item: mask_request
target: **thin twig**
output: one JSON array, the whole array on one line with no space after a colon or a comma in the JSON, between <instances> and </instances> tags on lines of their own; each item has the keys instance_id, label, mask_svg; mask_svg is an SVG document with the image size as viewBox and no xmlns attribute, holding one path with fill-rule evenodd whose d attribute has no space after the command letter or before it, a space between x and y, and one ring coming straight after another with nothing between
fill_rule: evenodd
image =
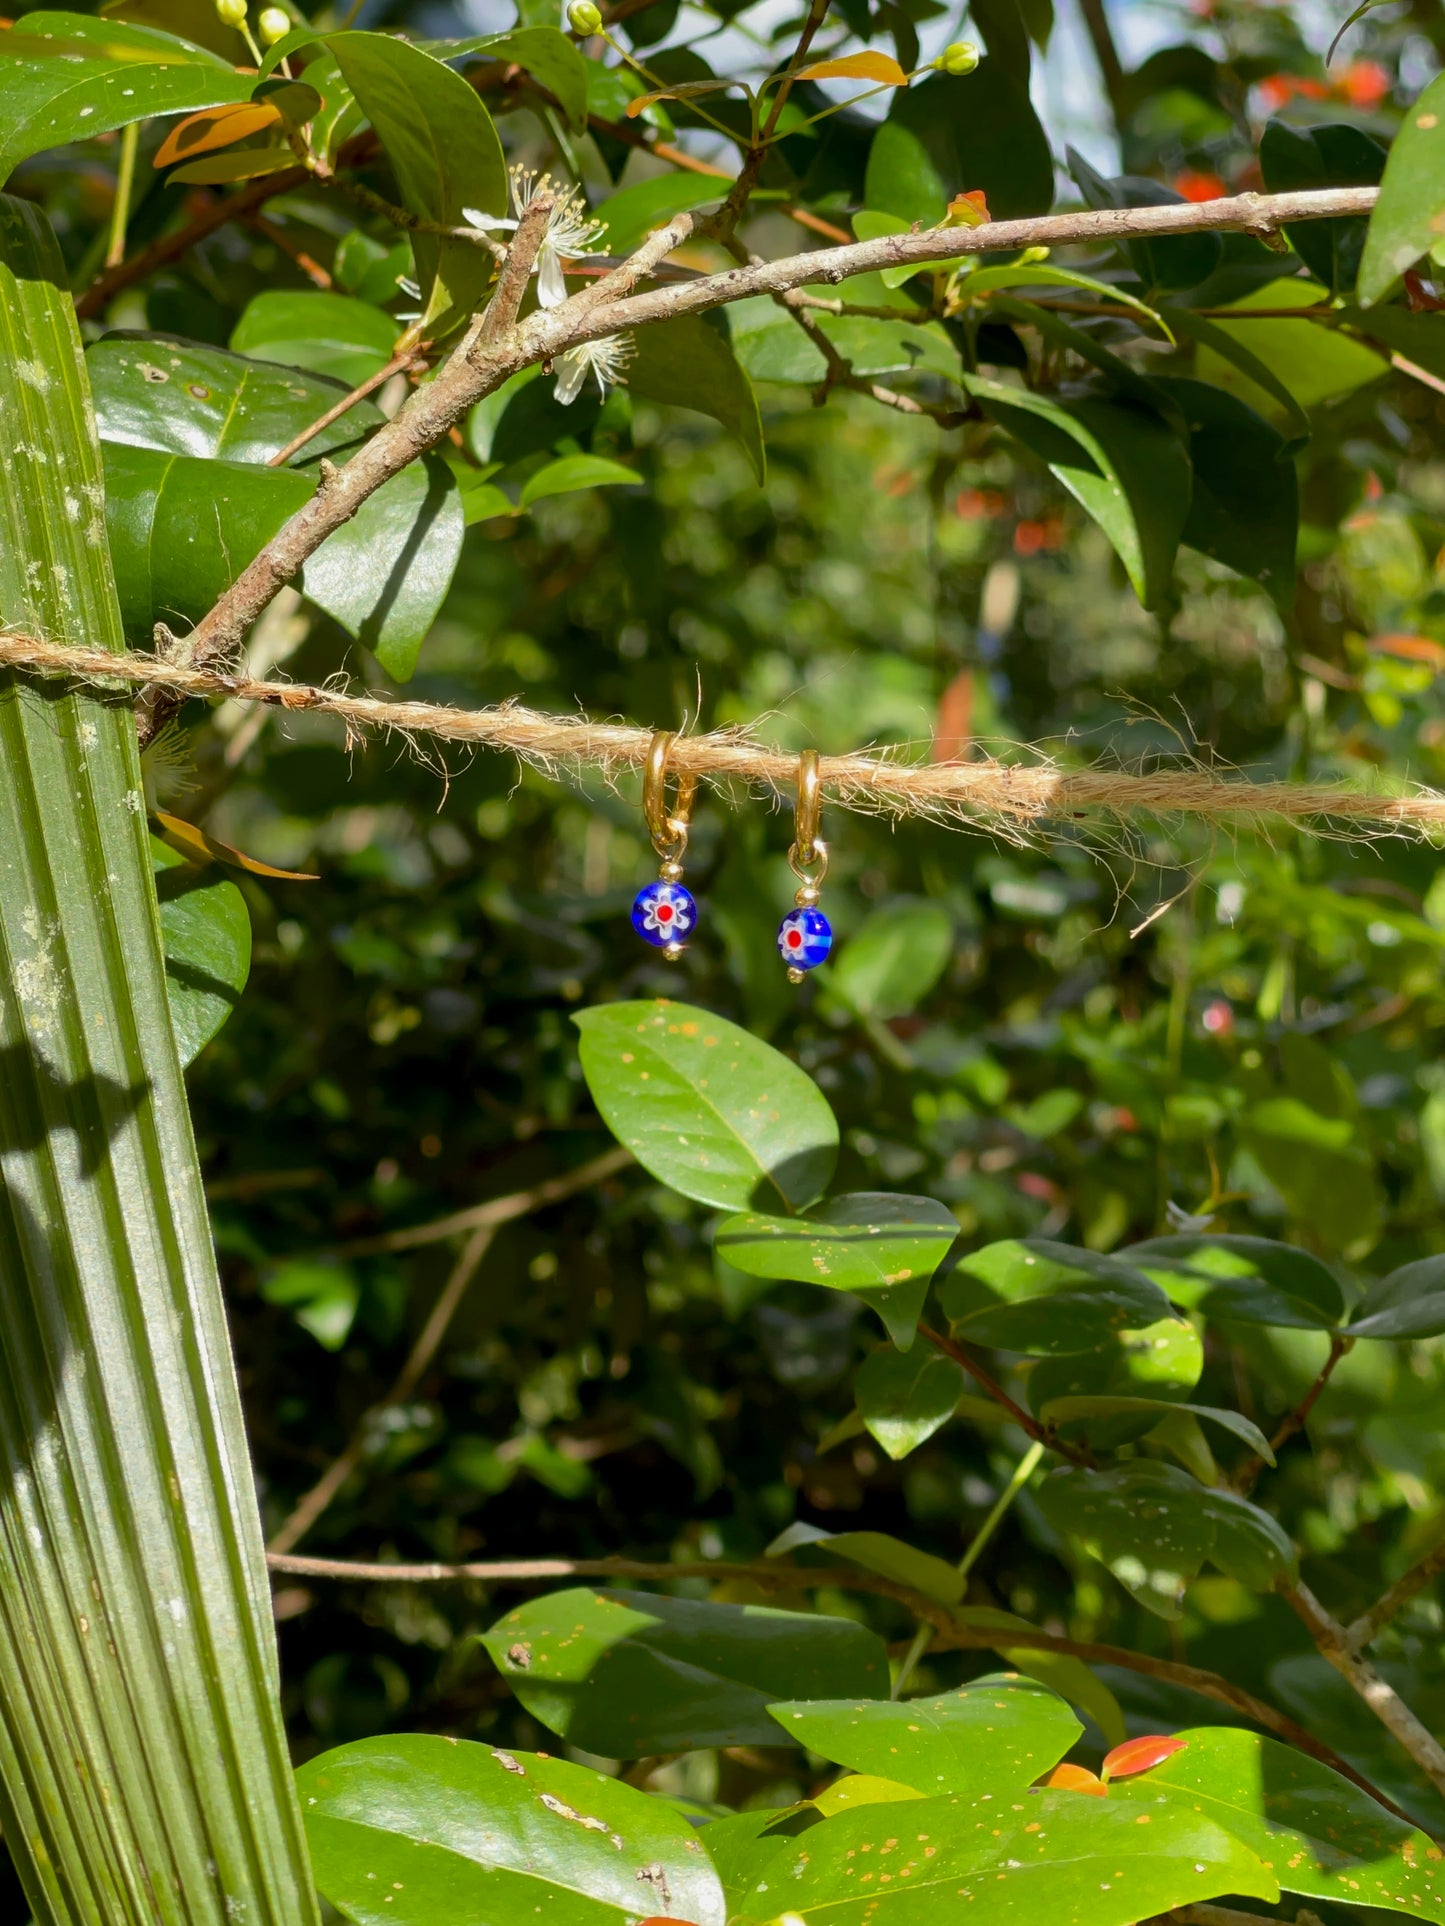
<instances>
[{"instance_id":1,"label":"thin twig","mask_svg":"<svg viewBox=\"0 0 1445 1926\"><path fill-rule=\"evenodd\" d=\"M1368 1610L1357 1617L1346 1629L1346 1642L1351 1650L1359 1652L1376 1638L1406 1605L1445 1571L1445 1536L1441 1541L1388 1589Z\"/></svg>"},{"instance_id":2,"label":"thin twig","mask_svg":"<svg viewBox=\"0 0 1445 1926\"><path fill-rule=\"evenodd\" d=\"M323 291L330 291L334 285L332 274L319 263L285 231L282 227L257 212L247 216L246 225L285 254L305 273L315 287Z\"/></svg>"},{"instance_id":3,"label":"thin twig","mask_svg":"<svg viewBox=\"0 0 1445 1926\"><path fill-rule=\"evenodd\" d=\"M1318 1399L1326 1387L1338 1363L1353 1347L1353 1341L1346 1333L1332 1333L1329 1354L1319 1373L1298 1405L1285 1416L1270 1441L1271 1452L1276 1459L1284 1444L1304 1427ZM1242 1495L1247 1495L1265 1466L1265 1460L1255 1454L1242 1466L1232 1481L1233 1488Z\"/></svg>"},{"instance_id":4,"label":"thin twig","mask_svg":"<svg viewBox=\"0 0 1445 1926\"><path fill-rule=\"evenodd\" d=\"M386 365L356 387L317 418L268 460L267 466L282 467L302 448L351 409L357 403L385 384L394 375L410 368L423 356L425 344L419 344L393 357Z\"/></svg>"},{"instance_id":5,"label":"thin twig","mask_svg":"<svg viewBox=\"0 0 1445 1926\"><path fill-rule=\"evenodd\" d=\"M1139 774L1103 765L1068 772L1035 750L1029 763L982 757L970 762L912 762L887 749L820 758L820 780L833 803L861 811L981 825L1005 834L1023 835L1046 822L1096 812L1108 818L1179 816L1214 822L1333 824L1383 833L1436 833L1445 828L1445 795L1425 790L1391 797L1324 784L1249 781L1221 776L1202 768L1164 768ZM52 677L110 687L122 682L167 691L176 699L217 697L333 716L355 731L375 729L508 752L541 769L591 768L613 775L644 768L652 736L651 729L545 715L512 703L471 710L431 703L352 695L342 688L263 680L149 656L119 654L0 633L0 664ZM723 785L732 779L788 797L796 789L797 757L759 745L744 729L678 736L669 754L672 769Z\"/></svg>"},{"instance_id":6,"label":"thin twig","mask_svg":"<svg viewBox=\"0 0 1445 1926\"><path fill-rule=\"evenodd\" d=\"M1304 1584L1280 1587L1283 1596L1305 1625L1322 1656L1343 1676L1360 1698L1436 1788L1445 1794L1445 1749L1382 1675L1354 1648L1349 1634Z\"/></svg>"},{"instance_id":7,"label":"thin twig","mask_svg":"<svg viewBox=\"0 0 1445 1926\"><path fill-rule=\"evenodd\" d=\"M644 1561L625 1558L578 1559L560 1558L507 1559L459 1564L349 1561L270 1553L266 1561L274 1572L302 1577L364 1583L476 1583L513 1586L544 1585L558 1579L627 1579L662 1582L695 1577L718 1582L749 1581L771 1590L850 1590L893 1598L937 1628L937 1650L1041 1650L1078 1657L1092 1664L1114 1666L1176 1685L1229 1708L1235 1714L1325 1763L1403 1819L1406 1815L1347 1762L1290 1717L1217 1674L1205 1669L1106 1644L1077 1640L1029 1626L988 1628L967 1624L937 1600L890 1579L854 1567L824 1568L767 1560L752 1563Z\"/></svg>"},{"instance_id":8,"label":"thin twig","mask_svg":"<svg viewBox=\"0 0 1445 1926\"><path fill-rule=\"evenodd\" d=\"M921 1322L918 1327L919 1335L968 1373L994 1402L1000 1405L1031 1439L1049 1448L1081 1468L1092 1468L1095 1463L1090 1453L1061 1439L1053 1426L1042 1424L1015 1402L970 1351L947 1335Z\"/></svg>"},{"instance_id":9,"label":"thin twig","mask_svg":"<svg viewBox=\"0 0 1445 1926\"><path fill-rule=\"evenodd\" d=\"M586 1190L624 1169L633 1161L632 1152L621 1146L615 1146L575 1170L544 1181L528 1189L483 1202L429 1222L352 1241L329 1249L326 1254L337 1259L414 1249L486 1228L492 1228L535 1212Z\"/></svg>"}]
</instances>

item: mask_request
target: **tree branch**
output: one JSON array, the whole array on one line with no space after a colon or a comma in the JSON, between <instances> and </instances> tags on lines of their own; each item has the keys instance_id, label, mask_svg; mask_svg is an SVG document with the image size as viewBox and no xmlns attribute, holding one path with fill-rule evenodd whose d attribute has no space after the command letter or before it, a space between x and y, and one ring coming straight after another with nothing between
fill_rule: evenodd
<instances>
[{"instance_id":1,"label":"tree branch","mask_svg":"<svg viewBox=\"0 0 1445 1926\"><path fill-rule=\"evenodd\" d=\"M1032 1440L1045 1446L1082 1468L1093 1468L1094 1460L1088 1451L1061 1440L1052 1426L1042 1424L1015 1402L970 1351L947 1335L920 1322L918 1333L943 1355L951 1359L973 1378L991 1399L999 1405Z\"/></svg>"},{"instance_id":2,"label":"tree branch","mask_svg":"<svg viewBox=\"0 0 1445 1926\"><path fill-rule=\"evenodd\" d=\"M1338 1363L1353 1347L1353 1340L1343 1333L1332 1333L1329 1355L1316 1378L1301 1401L1283 1420L1270 1441L1271 1451L1275 1458L1284 1444L1304 1427L1316 1402L1326 1387ZM1247 1495L1265 1466L1265 1460L1254 1455L1241 1468L1232 1482L1234 1489L1242 1495Z\"/></svg>"},{"instance_id":3,"label":"tree branch","mask_svg":"<svg viewBox=\"0 0 1445 1926\"><path fill-rule=\"evenodd\" d=\"M268 460L267 466L282 467L302 448L359 402L386 383L392 376L413 366L423 356L423 343L393 357L387 364L348 393L318 417Z\"/></svg>"},{"instance_id":4,"label":"tree branch","mask_svg":"<svg viewBox=\"0 0 1445 1926\"><path fill-rule=\"evenodd\" d=\"M719 1582L750 1581L773 1591L841 1589L893 1598L936 1628L935 1650L1038 1650L1079 1657L1089 1663L1112 1665L1179 1686L1227 1707L1235 1714L1325 1763L1402 1818L1409 1818L1352 1766L1288 1716L1214 1672L1111 1645L1073 1639L1031 1627L985 1628L968 1624L935 1599L888 1578L853 1567L832 1568L801 1566L770 1559L751 1563L646 1561L623 1558L580 1559L544 1558L483 1561L463 1564L363 1562L269 1553L267 1563L274 1572L301 1577L372 1583L450 1583L468 1581L486 1584L529 1586L567 1578L660 1581L699 1577Z\"/></svg>"},{"instance_id":5,"label":"tree branch","mask_svg":"<svg viewBox=\"0 0 1445 1926\"><path fill-rule=\"evenodd\" d=\"M180 646L177 660L197 669L227 658L277 592L331 533L348 521L376 489L433 446L478 401L519 370L604 335L718 307L757 293L780 293L815 282L832 284L873 269L950 259L958 251L957 229L920 232L783 258L629 296L627 291L695 227L692 215L681 215L646 242L628 262L555 309L535 311L496 342L481 342L473 330L431 381L411 394L394 419L330 477L253 560ZM1246 195L1206 203L1085 212L987 224L969 231L968 246L974 252L1229 229L1257 232L1300 220L1369 212L1379 190L1353 187L1265 197Z\"/></svg>"},{"instance_id":6,"label":"tree branch","mask_svg":"<svg viewBox=\"0 0 1445 1926\"><path fill-rule=\"evenodd\" d=\"M522 212L511 243L506 250L495 288L476 337L478 343L494 342L515 324L551 216L556 206L556 195L547 191L537 191Z\"/></svg>"},{"instance_id":7,"label":"tree branch","mask_svg":"<svg viewBox=\"0 0 1445 1926\"><path fill-rule=\"evenodd\" d=\"M1303 1583L1281 1588L1282 1594L1303 1622L1322 1655L1341 1674L1439 1792L1445 1793L1445 1749L1374 1667L1354 1649L1348 1633Z\"/></svg>"},{"instance_id":8,"label":"tree branch","mask_svg":"<svg viewBox=\"0 0 1445 1926\"><path fill-rule=\"evenodd\" d=\"M1104 0L1080 0L1081 10L1098 65L1102 82L1117 127L1122 127L1125 107L1125 73L1107 16Z\"/></svg>"},{"instance_id":9,"label":"tree branch","mask_svg":"<svg viewBox=\"0 0 1445 1926\"><path fill-rule=\"evenodd\" d=\"M1410 1601L1429 1585L1445 1568L1445 1537L1440 1543L1390 1587L1369 1609L1354 1620L1346 1630L1346 1640L1351 1650L1357 1652L1373 1641Z\"/></svg>"}]
</instances>

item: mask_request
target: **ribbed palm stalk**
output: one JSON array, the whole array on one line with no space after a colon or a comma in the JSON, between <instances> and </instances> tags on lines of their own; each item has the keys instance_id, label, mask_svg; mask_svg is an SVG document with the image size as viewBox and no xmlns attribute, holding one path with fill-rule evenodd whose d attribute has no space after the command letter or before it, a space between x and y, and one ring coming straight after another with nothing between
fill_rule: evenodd
<instances>
[{"instance_id":1,"label":"ribbed palm stalk","mask_svg":"<svg viewBox=\"0 0 1445 1926\"><path fill-rule=\"evenodd\" d=\"M308 1926L317 1918L279 1712L278 1678L257 1513L203 1193L169 1016L132 717L123 700L0 677L0 1820L41 1926ZM37 634L118 648L122 637L105 536L100 460L80 345L57 248L42 214L0 196L0 622Z\"/></svg>"}]
</instances>

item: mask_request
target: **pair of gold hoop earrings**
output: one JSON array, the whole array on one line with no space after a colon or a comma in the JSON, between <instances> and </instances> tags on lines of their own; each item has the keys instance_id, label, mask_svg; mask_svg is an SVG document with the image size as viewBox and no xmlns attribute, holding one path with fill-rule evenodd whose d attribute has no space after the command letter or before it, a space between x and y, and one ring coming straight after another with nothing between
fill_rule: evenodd
<instances>
[{"instance_id":1,"label":"pair of gold hoop earrings","mask_svg":"<svg viewBox=\"0 0 1445 1926\"><path fill-rule=\"evenodd\" d=\"M680 957L700 917L697 902L681 880L697 783L696 775L678 772L671 809L667 801L668 765L676 733L658 732L652 738L644 767L643 808L648 830L660 860L659 879L639 890L630 916L636 933L671 962ZM833 942L832 928L818 905L828 861L827 847L820 838L821 794L818 752L809 750L799 756L794 840L787 859L799 883L793 908L780 922L776 941L790 981L796 983L826 960Z\"/></svg>"}]
</instances>

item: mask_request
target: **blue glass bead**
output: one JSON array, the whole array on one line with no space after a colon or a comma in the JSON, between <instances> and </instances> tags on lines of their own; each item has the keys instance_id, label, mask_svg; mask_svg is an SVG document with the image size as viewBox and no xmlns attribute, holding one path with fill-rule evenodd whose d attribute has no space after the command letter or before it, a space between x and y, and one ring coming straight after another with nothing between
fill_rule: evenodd
<instances>
[{"instance_id":1,"label":"blue glass bead","mask_svg":"<svg viewBox=\"0 0 1445 1926\"><path fill-rule=\"evenodd\" d=\"M826 960L832 945L833 934L827 917L816 907L799 907L790 912L781 922L778 933L778 947L781 957L793 970L808 971L816 968Z\"/></svg>"},{"instance_id":2,"label":"blue glass bead","mask_svg":"<svg viewBox=\"0 0 1445 1926\"><path fill-rule=\"evenodd\" d=\"M698 912L695 900L689 891L678 883L657 881L640 889L631 911L632 925L639 936L655 947L681 946L696 924Z\"/></svg>"}]
</instances>

